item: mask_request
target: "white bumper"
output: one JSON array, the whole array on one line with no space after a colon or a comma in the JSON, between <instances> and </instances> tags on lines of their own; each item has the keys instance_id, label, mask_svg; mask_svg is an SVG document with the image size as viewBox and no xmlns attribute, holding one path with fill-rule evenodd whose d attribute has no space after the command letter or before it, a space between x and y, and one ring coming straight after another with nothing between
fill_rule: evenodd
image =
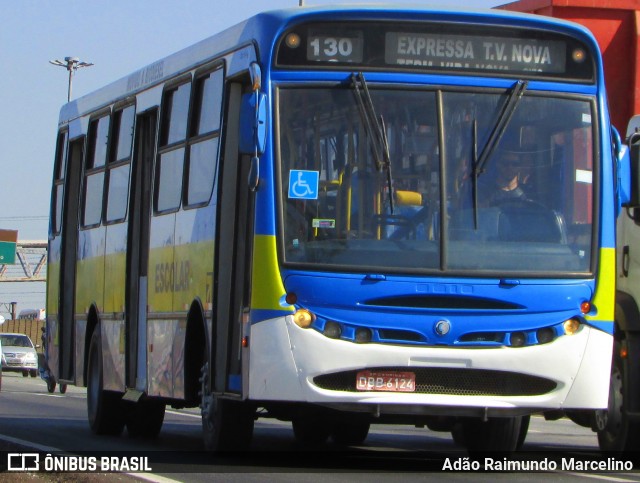
<instances>
[{"instance_id":1,"label":"white bumper","mask_svg":"<svg viewBox=\"0 0 640 483\"><path fill-rule=\"evenodd\" d=\"M576 335L561 337L548 344L519 348L462 348L411 346L384 344L357 344L347 341L330 339L312 329L301 329L293 323L291 315L258 323L252 326L250 335L248 397L253 400L290 401L345 406L356 404L378 405L381 412L385 412L385 405L395 413L402 412L405 404L407 414L415 414L415 406L421 406L424 413L444 407L509 409L526 408L532 410L569 409L601 409L607 406L613 336L584 325ZM338 391L322 389L313 383L314 376L374 367L440 368L497 370L540 377L556 382L556 389L541 395L489 396L415 393Z\"/></svg>"}]
</instances>

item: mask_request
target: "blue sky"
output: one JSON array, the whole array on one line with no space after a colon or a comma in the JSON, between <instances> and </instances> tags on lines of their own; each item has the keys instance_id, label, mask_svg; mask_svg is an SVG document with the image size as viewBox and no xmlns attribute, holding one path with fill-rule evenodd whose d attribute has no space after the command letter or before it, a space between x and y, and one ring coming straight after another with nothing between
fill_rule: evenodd
<instances>
[{"instance_id":1,"label":"blue sky","mask_svg":"<svg viewBox=\"0 0 640 483\"><path fill-rule=\"evenodd\" d=\"M124 76L141 67L192 44L263 10L298 6L298 0L189 0L184 2L171 0L1 0L0 59L0 92L2 96L0 122L0 170L3 190L0 229L18 230L19 240L47 240L51 180L58 113L67 96L68 75L65 69L51 65L49 61L70 56L94 63L92 67L79 69L74 77L72 98L77 98ZM21 308L44 306L44 289L35 289L34 284L22 284L12 296L9 284L3 284L0 302L17 299ZM465 5L479 8L504 3L492 0L472 0ZM433 2L414 0L414 3L460 6L459 0L441 0ZM356 3L341 1L305 0L305 5Z\"/></svg>"},{"instance_id":2,"label":"blue sky","mask_svg":"<svg viewBox=\"0 0 640 483\"><path fill-rule=\"evenodd\" d=\"M191 0L184 2L172 0L2 0L0 4L0 17L4 20L0 34L0 50L2 109L0 120L0 166L3 177L3 208L0 212L0 229L18 230L19 240L46 240L47 234L52 166L58 113L67 96L67 70L49 64L49 60L73 56L95 65L78 71L74 77L72 97L79 97L158 59L183 48L265 9L296 7L299 0ZM466 4L480 7L494 5L497 1L475 0ZM433 3L459 5L457 0L441 0ZM306 5L316 5L329 2L306 0ZM329 3L348 3L335 1Z\"/></svg>"}]
</instances>

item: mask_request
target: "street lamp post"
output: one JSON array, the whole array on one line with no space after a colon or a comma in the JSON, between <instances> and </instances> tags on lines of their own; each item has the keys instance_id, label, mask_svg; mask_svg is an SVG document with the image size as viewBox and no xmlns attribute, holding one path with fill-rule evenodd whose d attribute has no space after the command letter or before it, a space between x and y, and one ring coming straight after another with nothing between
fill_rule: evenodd
<instances>
[{"instance_id":1,"label":"street lamp post","mask_svg":"<svg viewBox=\"0 0 640 483\"><path fill-rule=\"evenodd\" d=\"M82 61L76 57L65 57L63 61L57 60L50 60L49 62L53 65L64 67L68 70L69 74L68 81L68 102L70 101L72 89L72 80L74 72L79 68L91 66L95 64Z\"/></svg>"}]
</instances>

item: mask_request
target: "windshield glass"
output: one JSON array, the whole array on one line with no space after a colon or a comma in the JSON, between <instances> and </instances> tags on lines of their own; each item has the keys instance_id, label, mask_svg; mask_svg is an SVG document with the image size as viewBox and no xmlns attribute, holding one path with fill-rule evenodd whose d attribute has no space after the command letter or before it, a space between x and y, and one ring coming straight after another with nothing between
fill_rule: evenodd
<instances>
[{"instance_id":1,"label":"windshield glass","mask_svg":"<svg viewBox=\"0 0 640 483\"><path fill-rule=\"evenodd\" d=\"M7 347L11 346L12 347L21 347L32 348L33 346L30 340L27 336L19 335L0 335L0 342L3 346Z\"/></svg>"},{"instance_id":2,"label":"windshield glass","mask_svg":"<svg viewBox=\"0 0 640 483\"><path fill-rule=\"evenodd\" d=\"M287 88L279 89L279 154L282 192L284 250L285 262L361 271L421 271L527 273L581 273L590 272L593 212L593 147L592 103L586 98L546 96L526 91L505 117L505 107L513 98L513 90L462 91L389 89L368 85L373 115L367 116L352 85L343 87ZM376 122L384 131L384 136L367 126ZM388 163L375 153L388 150Z\"/></svg>"}]
</instances>

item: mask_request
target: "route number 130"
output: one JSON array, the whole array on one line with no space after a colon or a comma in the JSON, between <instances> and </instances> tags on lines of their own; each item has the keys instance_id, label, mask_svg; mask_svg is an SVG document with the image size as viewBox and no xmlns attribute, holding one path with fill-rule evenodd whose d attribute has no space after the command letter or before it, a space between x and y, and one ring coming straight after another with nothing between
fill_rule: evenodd
<instances>
[{"instance_id":1,"label":"route number 130","mask_svg":"<svg viewBox=\"0 0 640 483\"><path fill-rule=\"evenodd\" d=\"M361 49L361 42L359 38L341 37L323 37L318 36L309 38L307 53L310 60L323 61L354 62L358 62L362 60Z\"/></svg>"}]
</instances>

